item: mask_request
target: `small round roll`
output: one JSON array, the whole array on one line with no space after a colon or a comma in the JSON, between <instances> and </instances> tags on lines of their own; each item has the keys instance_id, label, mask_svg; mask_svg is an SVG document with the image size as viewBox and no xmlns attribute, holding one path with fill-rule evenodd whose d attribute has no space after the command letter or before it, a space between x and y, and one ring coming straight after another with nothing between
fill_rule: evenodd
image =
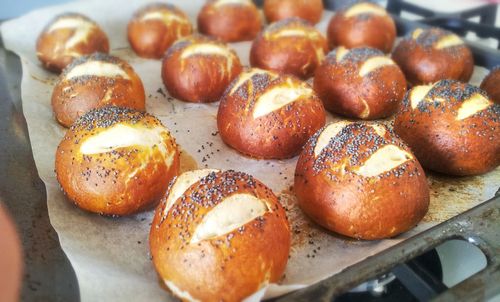
<instances>
[{"instance_id":1,"label":"small round roll","mask_svg":"<svg viewBox=\"0 0 500 302\"><path fill-rule=\"evenodd\" d=\"M436 82L443 79L453 79L465 82L468 82L473 72L474 64L472 53L461 38L451 32L437 28L423 29L417 28L403 39L395 48L392 57L396 63L400 66L406 76L407 81L411 86L415 85L428 84Z\"/></svg>"},{"instance_id":2,"label":"small round roll","mask_svg":"<svg viewBox=\"0 0 500 302\"><path fill-rule=\"evenodd\" d=\"M318 23L321 19L324 9L322 0L264 0L263 9L265 15L268 22L271 23L292 17L297 17L308 21L314 24Z\"/></svg>"},{"instance_id":3,"label":"small round roll","mask_svg":"<svg viewBox=\"0 0 500 302\"><path fill-rule=\"evenodd\" d=\"M316 72L314 80L314 89L328 110L345 116L369 120L387 117L395 112L406 91L406 81L404 75L398 66L392 60L379 50L371 48L356 48L349 50L343 47L339 47L330 53Z\"/></svg>"},{"instance_id":4,"label":"small round roll","mask_svg":"<svg viewBox=\"0 0 500 302\"><path fill-rule=\"evenodd\" d=\"M308 138L325 124L325 113L322 103L309 85L291 76L277 74L273 72L257 69L252 69L242 73L231 84L221 98L217 118L218 130L223 141L236 150L251 157L271 159L283 159L292 157L298 154Z\"/></svg>"},{"instance_id":5,"label":"small round roll","mask_svg":"<svg viewBox=\"0 0 500 302\"><path fill-rule=\"evenodd\" d=\"M204 36L195 35L180 40L173 45L167 52L163 60L162 69L162 79L170 95L181 100L189 102L201 102L201 103L218 101L223 92L229 84L242 70L242 66L235 51L225 44Z\"/></svg>"},{"instance_id":6,"label":"small round roll","mask_svg":"<svg viewBox=\"0 0 500 302\"><path fill-rule=\"evenodd\" d=\"M500 104L500 66L496 66L483 80L480 87L482 89L486 92L495 103Z\"/></svg>"},{"instance_id":7,"label":"small round roll","mask_svg":"<svg viewBox=\"0 0 500 302\"><path fill-rule=\"evenodd\" d=\"M185 301L241 301L268 284L279 281L284 272L287 263L291 241L290 229L284 210L271 190L252 176L240 172L205 169L187 172L177 177L171 185L166 196L156 210L149 237L150 249L154 265L161 279L174 295Z\"/></svg>"},{"instance_id":8,"label":"small round roll","mask_svg":"<svg viewBox=\"0 0 500 302\"><path fill-rule=\"evenodd\" d=\"M304 79L311 77L316 69L322 61L328 49L326 40L319 31L307 22L297 18L290 18L274 23L265 29L253 42L250 53L250 61L252 66L268 70L291 74Z\"/></svg>"},{"instance_id":9,"label":"small round roll","mask_svg":"<svg viewBox=\"0 0 500 302\"><path fill-rule=\"evenodd\" d=\"M411 148L424 167L442 173L461 176L482 174L492 170L500 164L500 105L494 104L482 90L471 85L452 80L443 80L431 85L416 86L409 91L395 119L394 130Z\"/></svg>"},{"instance_id":10,"label":"small round roll","mask_svg":"<svg viewBox=\"0 0 500 302\"><path fill-rule=\"evenodd\" d=\"M92 109L109 105L113 105L145 111L145 91L141 80L130 65L124 61L118 58L107 54L96 53L92 55L80 57L67 66L61 74L53 90L51 102L55 117L58 122L65 127L71 126L76 119Z\"/></svg>"},{"instance_id":11,"label":"small round roll","mask_svg":"<svg viewBox=\"0 0 500 302\"><path fill-rule=\"evenodd\" d=\"M261 30L262 22L260 14L254 3L250 0L207 0L206 4L202 7L197 19L199 33L215 37L225 42L236 42L253 40Z\"/></svg>"},{"instance_id":12,"label":"small round roll","mask_svg":"<svg viewBox=\"0 0 500 302\"><path fill-rule=\"evenodd\" d=\"M424 216L428 209L430 197L428 185L423 169L408 147L383 124L352 123L343 121L328 125L316 133L308 142L298 159L295 174L294 189L301 209L315 221L327 229L343 235L359 239L373 240L393 237L414 227Z\"/></svg>"},{"instance_id":13,"label":"small round roll","mask_svg":"<svg viewBox=\"0 0 500 302\"><path fill-rule=\"evenodd\" d=\"M67 197L82 209L103 215L129 215L149 208L158 203L167 190L169 181L173 179L179 172L179 152L174 139L158 119L149 114L121 107L109 106L92 110L77 120L67 132L57 149L55 167L57 179Z\"/></svg>"},{"instance_id":14,"label":"small round roll","mask_svg":"<svg viewBox=\"0 0 500 302\"><path fill-rule=\"evenodd\" d=\"M41 62L44 68L57 73L61 72L73 59L96 52L109 53L109 42L107 36L103 31L94 21L83 15L74 13L68 13L55 16L43 30L37 39L36 48L38 58Z\"/></svg>"},{"instance_id":15,"label":"small round roll","mask_svg":"<svg viewBox=\"0 0 500 302\"><path fill-rule=\"evenodd\" d=\"M182 37L187 36L192 34L192 26L188 18L185 13L173 5L161 3L153 3L142 8L135 13L128 25L128 40L136 54L142 57L159 59L162 58L167 49L177 40Z\"/></svg>"},{"instance_id":16,"label":"small round roll","mask_svg":"<svg viewBox=\"0 0 500 302\"><path fill-rule=\"evenodd\" d=\"M364 47L369 47L376 48L386 53L390 52L393 46L396 36L396 27L393 20L385 9L374 3L364 2L360 2L350 6L345 9L338 12L332 17L327 30L329 44L332 49L338 46L343 46L347 48Z\"/></svg>"}]
</instances>

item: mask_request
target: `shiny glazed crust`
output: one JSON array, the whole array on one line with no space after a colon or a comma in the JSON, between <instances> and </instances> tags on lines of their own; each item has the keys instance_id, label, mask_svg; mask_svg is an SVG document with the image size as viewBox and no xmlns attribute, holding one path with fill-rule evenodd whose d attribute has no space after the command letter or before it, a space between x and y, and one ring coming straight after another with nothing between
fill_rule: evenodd
<instances>
[{"instance_id":1,"label":"shiny glazed crust","mask_svg":"<svg viewBox=\"0 0 500 302\"><path fill-rule=\"evenodd\" d=\"M317 132L308 142L300 156L296 167L294 189L299 201L300 208L318 223L330 230L354 238L372 240L393 237L412 228L424 217L429 205L429 190L424 171L407 146L385 126L377 125L378 129L362 123L345 123L337 133L324 141L325 145L319 145L318 140L328 126ZM377 175L371 176L360 175L360 170L376 152L389 144L406 154L405 162Z\"/></svg>"},{"instance_id":2,"label":"shiny glazed crust","mask_svg":"<svg viewBox=\"0 0 500 302\"><path fill-rule=\"evenodd\" d=\"M145 91L141 80L130 65L124 61L116 57L106 54L96 53L96 54L81 57L75 60L68 66L64 70L59 77L52 94L51 102L55 117L58 122L65 127L71 126L76 119L92 109L109 105L113 105L145 111ZM103 66L110 66L106 64L114 65L121 72L118 74L107 74ZM82 71L76 76L72 76L77 68ZM100 63L101 68L95 69ZM97 65L88 64L93 62Z\"/></svg>"},{"instance_id":3,"label":"shiny glazed crust","mask_svg":"<svg viewBox=\"0 0 500 302\"><path fill-rule=\"evenodd\" d=\"M156 210L149 237L151 253L155 267L160 276L174 294L185 301L241 301L268 283L278 282L283 274L288 258L291 240L290 228L284 210L271 190L251 176L240 172L230 171L221 172L214 171L192 184L174 202L169 209L166 202L176 181L171 184L169 191ZM235 194L247 194L266 204L267 212L232 230L193 243L193 238L205 217L219 205Z\"/></svg>"},{"instance_id":4,"label":"shiny glazed crust","mask_svg":"<svg viewBox=\"0 0 500 302\"><path fill-rule=\"evenodd\" d=\"M57 179L68 198L81 208L88 211L105 215L128 215L147 209L158 203L167 189L169 181L179 173L179 154L175 141L159 120L148 114L133 110L117 107L103 107L89 112L78 119L68 131L57 148L55 167ZM118 137L121 141L134 136L140 140L144 135L149 134L159 142L153 144L146 140L144 144L124 141L114 146L109 146L110 142L95 143L96 137L118 127L127 129L128 133L122 132L107 136L108 140Z\"/></svg>"},{"instance_id":5,"label":"shiny glazed crust","mask_svg":"<svg viewBox=\"0 0 500 302\"><path fill-rule=\"evenodd\" d=\"M36 48L38 59L42 62L43 67L53 72L59 73L74 59L78 57L96 52L109 53L109 42L107 36L103 31L95 22L80 14L72 13L57 16L49 22L37 39ZM81 35L77 32L83 27L62 27L49 31L54 24L65 18L81 20L88 25L88 31Z\"/></svg>"},{"instance_id":6,"label":"shiny glazed crust","mask_svg":"<svg viewBox=\"0 0 500 302\"><path fill-rule=\"evenodd\" d=\"M480 87L482 89L486 92L495 103L500 104L500 66L498 66L492 70L483 80Z\"/></svg>"},{"instance_id":7,"label":"shiny glazed crust","mask_svg":"<svg viewBox=\"0 0 500 302\"><path fill-rule=\"evenodd\" d=\"M395 131L411 148L424 167L442 173L454 175L478 175L489 171L500 165L500 105L493 103L482 90L470 85L451 80L443 80L428 86L428 92L421 95L421 102L413 101L416 106L412 106L412 99L417 98L415 91L425 86L417 86L408 92L396 117L394 127ZM484 108L464 118L459 119L461 108L466 108L468 101L475 97L479 97Z\"/></svg>"},{"instance_id":8,"label":"shiny glazed crust","mask_svg":"<svg viewBox=\"0 0 500 302\"><path fill-rule=\"evenodd\" d=\"M324 9L322 0L265 0L263 7L264 13L268 22L271 23L292 17L297 17L308 21L314 24L318 23L321 19Z\"/></svg>"}]
</instances>

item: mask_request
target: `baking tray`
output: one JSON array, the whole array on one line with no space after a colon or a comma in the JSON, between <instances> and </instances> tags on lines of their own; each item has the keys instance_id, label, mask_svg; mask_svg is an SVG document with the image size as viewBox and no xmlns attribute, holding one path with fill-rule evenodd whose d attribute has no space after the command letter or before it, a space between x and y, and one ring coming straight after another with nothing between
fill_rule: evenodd
<instances>
[{"instance_id":1,"label":"baking tray","mask_svg":"<svg viewBox=\"0 0 500 302\"><path fill-rule=\"evenodd\" d=\"M21 300L34 301L77 301L79 297L77 281L70 264L60 248L57 237L48 220L44 185L38 177L31 153L31 149L20 100L19 86L21 75L19 60L15 55L6 51L1 45L0 50L0 154L0 195L17 222L25 249L26 271ZM448 300L453 297L468 298L479 298L490 297L500 292L499 251L500 236L494 233L500 229L500 198L497 197L385 251L356 264L336 275L306 289L281 298L280 300L296 300L300 301L321 300L325 301L365 281L376 277L397 265L449 239L461 238L478 245L488 258L488 267L477 275L445 293L441 297ZM474 44L470 44L478 64L490 68L500 61L499 52ZM396 18L399 32L403 33L415 27L424 25Z\"/></svg>"}]
</instances>

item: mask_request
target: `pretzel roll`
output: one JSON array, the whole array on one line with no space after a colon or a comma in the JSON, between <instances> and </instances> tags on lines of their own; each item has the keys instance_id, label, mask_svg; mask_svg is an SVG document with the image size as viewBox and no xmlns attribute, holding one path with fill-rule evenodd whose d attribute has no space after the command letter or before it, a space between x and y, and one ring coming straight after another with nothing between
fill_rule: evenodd
<instances>
[{"instance_id":1,"label":"pretzel roll","mask_svg":"<svg viewBox=\"0 0 500 302\"><path fill-rule=\"evenodd\" d=\"M168 50L166 55L163 60L162 71L162 79L169 93L174 97L187 102L217 102L228 85L242 70L242 66L235 51L225 44L204 36L195 35L178 41Z\"/></svg>"},{"instance_id":2,"label":"pretzel roll","mask_svg":"<svg viewBox=\"0 0 500 302\"><path fill-rule=\"evenodd\" d=\"M482 89L486 92L495 103L500 104L500 66L496 66L483 80L480 87Z\"/></svg>"},{"instance_id":3,"label":"pretzel roll","mask_svg":"<svg viewBox=\"0 0 500 302\"><path fill-rule=\"evenodd\" d=\"M92 109L109 105L113 105L145 111L145 92L142 82L131 66L124 61L118 58L107 54L96 53L92 55L80 57L67 66L61 74L54 88L51 101L56 120L65 127L71 126L76 119Z\"/></svg>"},{"instance_id":4,"label":"pretzel roll","mask_svg":"<svg viewBox=\"0 0 500 302\"><path fill-rule=\"evenodd\" d=\"M349 237L371 240L393 237L414 227L424 216L428 209L430 197L428 185L423 169L408 147L383 124L353 123L342 121L330 124L319 131L310 139L299 157L295 173L294 189L302 210L319 224L330 230Z\"/></svg>"},{"instance_id":5,"label":"pretzel roll","mask_svg":"<svg viewBox=\"0 0 500 302\"><path fill-rule=\"evenodd\" d=\"M51 71L59 73L75 58L96 52L109 53L109 42L107 36L99 26L92 20L83 15L74 13L68 13L55 16L43 30L37 39L36 48L38 59L42 62L43 67Z\"/></svg>"},{"instance_id":6,"label":"pretzel roll","mask_svg":"<svg viewBox=\"0 0 500 302\"><path fill-rule=\"evenodd\" d=\"M267 21L271 23L292 17L297 17L308 21L314 24L318 23L321 19L324 9L322 0L264 0L263 8Z\"/></svg>"},{"instance_id":7,"label":"pretzel roll","mask_svg":"<svg viewBox=\"0 0 500 302\"><path fill-rule=\"evenodd\" d=\"M252 69L242 73L231 84L222 97L217 116L217 123L220 136L224 142L241 153L257 158L276 159L283 159L292 157L298 154L308 138L325 124L325 113L322 103L309 85L291 76L281 75L271 72L258 69Z\"/></svg>"},{"instance_id":8,"label":"pretzel roll","mask_svg":"<svg viewBox=\"0 0 500 302\"><path fill-rule=\"evenodd\" d=\"M262 22L260 14L254 3L250 0L208 0L202 8L197 18L198 30L203 34L216 37L225 42L236 42L253 40L261 30Z\"/></svg>"},{"instance_id":9,"label":"pretzel roll","mask_svg":"<svg viewBox=\"0 0 500 302\"><path fill-rule=\"evenodd\" d=\"M192 26L185 13L173 5L160 3L153 3L142 8L135 13L128 25L128 39L134 51L141 57L158 59L162 58L166 50L177 40L182 37L192 34Z\"/></svg>"},{"instance_id":10,"label":"pretzel roll","mask_svg":"<svg viewBox=\"0 0 500 302\"><path fill-rule=\"evenodd\" d=\"M406 81L404 75L398 66L392 60L379 50L371 48L356 48L349 50L343 47L339 47L330 53L316 72L314 80L314 89L328 110L343 115L367 120L388 117L396 111L399 103L404 97L406 90Z\"/></svg>"},{"instance_id":11,"label":"pretzel roll","mask_svg":"<svg viewBox=\"0 0 500 302\"><path fill-rule=\"evenodd\" d=\"M328 49L326 40L319 31L305 21L297 18L290 18L274 23L265 29L253 42L250 54L251 66L279 72L292 74L303 79L311 77L316 69L322 61Z\"/></svg>"},{"instance_id":12,"label":"pretzel roll","mask_svg":"<svg viewBox=\"0 0 500 302\"><path fill-rule=\"evenodd\" d=\"M401 68L405 74L406 78L410 85L417 85L433 83L443 79L453 79L465 82L469 81L473 71L474 63L472 53L461 38L451 32L438 28L423 29L418 28L403 39L395 48L392 57Z\"/></svg>"},{"instance_id":13,"label":"pretzel roll","mask_svg":"<svg viewBox=\"0 0 500 302\"><path fill-rule=\"evenodd\" d=\"M327 32L330 48L334 48L337 46L343 46L347 48L366 47L376 48L386 53L390 52L393 46L396 36L396 27L393 20L385 9L374 3L364 2L360 2L352 5L343 10L341 10L334 15L329 23Z\"/></svg>"},{"instance_id":14,"label":"pretzel roll","mask_svg":"<svg viewBox=\"0 0 500 302\"><path fill-rule=\"evenodd\" d=\"M442 173L454 175L475 175L484 173L494 169L500 164L500 105L493 103L482 90L471 85L452 80L442 80L432 85L417 86L409 91L396 117L394 127L396 132L411 148L424 167Z\"/></svg>"},{"instance_id":15,"label":"pretzel roll","mask_svg":"<svg viewBox=\"0 0 500 302\"><path fill-rule=\"evenodd\" d=\"M121 107L109 106L92 110L78 119L67 132L57 149L55 166L56 176L63 190L72 201L79 207L88 211L105 215L128 215L147 209L156 204L166 192L169 181L177 175L179 170L179 153L174 139L158 119L149 114Z\"/></svg>"},{"instance_id":16,"label":"pretzel roll","mask_svg":"<svg viewBox=\"0 0 500 302\"><path fill-rule=\"evenodd\" d=\"M156 210L149 237L151 253L155 267L162 280L175 296L185 301L241 301L268 284L277 282L283 274L287 263L291 241L290 229L284 210L271 190L259 181L251 176L241 172L229 171L224 172L207 169L187 172L179 176L171 185L167 194Z\"/></svg>"}]
</instances>

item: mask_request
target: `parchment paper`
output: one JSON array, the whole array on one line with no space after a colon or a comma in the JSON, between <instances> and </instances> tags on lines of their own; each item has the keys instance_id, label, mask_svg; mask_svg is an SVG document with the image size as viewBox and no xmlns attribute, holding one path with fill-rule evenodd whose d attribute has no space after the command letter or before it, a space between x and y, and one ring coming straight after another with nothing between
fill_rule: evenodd
<instances>
[{"instance_id":1,"label":"parchment paper","mask_svg":"<svg viewBox=\"0 0 500 302\"><path fill-rule=\"evenodd\" d=\"M53 118L50 99L56 76L42 69L35 55L35 42L38 35L47 22L56 14L70 11L83 13L98 22L110 38L112 54L127 60L141 77L145 86L147 99L147 111L159 117L170 130L183 150L182 165L184 170L207 167L239 170L252 174L273 189L287 209L293 232L293 246L285 276L280 283L258 293L252 298L270 297L304 287L337 273L349 266L383 250L409 237L493 197L500 182L500 168L484 176L455 178L428 174L431 187L431 206L428 214L416 228L393 239L371 242L350 240L325 231L306 218L296 206L291 188L296 160L256 160L244 157L224 145L217 133L216 114L218 103L206 105L189 104L175 100L165 95L160 73L161 61L141 59L132 52L126 39L126 25L135 10L149 1L138 0L120 1L91 0L51 7L35 11L17 19L2 24L1 31L6 48L16 52L22 60L23 75L21 88L24 114L26 118L34 157L40 177L46 185L50 220L58 234L63 249L71 261L78 279L82 301L162 301L173 299L161 285L150 260L148 249L148 235L153 211L122 218L103 217L80 210L67 200L60 190L54 174L54 157L56 148L65 131ZM169 0L187 12L193 24L203 1ZM248 64L250 42L231 44L239 55L243 64ZM476 68L472 83L478 84L486 73L486 69ZM324 32L331 13L326 13L318 28ZM339 119L329 114L328 120Z\"/></svg>"}]
</instances>

